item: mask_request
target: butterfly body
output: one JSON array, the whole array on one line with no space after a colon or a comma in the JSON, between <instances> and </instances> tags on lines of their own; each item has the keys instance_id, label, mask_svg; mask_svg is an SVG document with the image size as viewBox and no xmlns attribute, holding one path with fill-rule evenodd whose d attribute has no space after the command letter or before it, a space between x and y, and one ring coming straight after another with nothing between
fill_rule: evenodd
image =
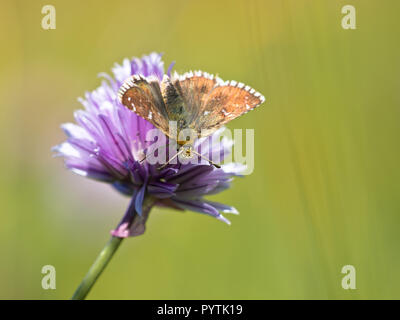
<instances>
[{"instance_id":1,"label":"butterfly body","mask_svg":"<svg viewBox=\"0 0 400 320\"><path fill-rule=\"evenodd\" d=\"M228 122L253 109L265 101L262 95L250 87L235 81L226 81L205 72L197 71L180 75L176 73L171 77L165 75L161 82L156 76L144 77L136 75L126 80L118 92L119 101L125 106L143 118L149 121L171 139L175 140L179 147L179 152L186 157L192 157L195 153L192 146L197 138L208 136Z\"/></svg>"}]
</instances>

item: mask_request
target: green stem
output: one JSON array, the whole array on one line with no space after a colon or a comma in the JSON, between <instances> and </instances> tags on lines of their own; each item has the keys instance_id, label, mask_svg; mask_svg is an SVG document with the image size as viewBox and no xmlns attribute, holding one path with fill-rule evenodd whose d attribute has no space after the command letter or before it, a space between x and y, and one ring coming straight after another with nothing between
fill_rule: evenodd
<instances>
[{"instance_id":1,"label":"green stem","mask_svg":"<svg viewBox=\"0 0 400 320\"><path fill-rule=\"evenodd\" d=\"M83 300L87 295L96 281L111 259L121 243L124 238L115 237L111 237L111 238L100 253L77 289L72 297L72 300Z\"/></svg>"},{"instance_id":2,"label":"green stem","mask_svg":"<svg viewBox=\"0 0 400 320\"><path fill-rule=\"evenodd\" d=\"M113 256L124 238L111 236L111 238L100 253L72 297L72 300L83 300L87 295ZM124 217L120 223L128 223L132 232L131 236L137 236L143 233L145 229L145 224L152 206L156 203L156 199L150 196L146 196L143 201L142 210L142 214L139 216L136 212L132 212L134 209L135 198L132 198L130 205Z\"/></svg>"}]
</instances>

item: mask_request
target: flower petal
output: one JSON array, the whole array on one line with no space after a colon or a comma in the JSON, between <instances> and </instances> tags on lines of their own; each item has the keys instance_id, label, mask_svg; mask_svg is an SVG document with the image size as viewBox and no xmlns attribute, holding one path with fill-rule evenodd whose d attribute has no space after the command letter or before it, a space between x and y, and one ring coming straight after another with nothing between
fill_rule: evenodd
<instances>
[{"instance_id":1,"label":"flower petal","mask_svg":"<svg viewBox=\"0 0 400 320\"><path fill-rule=\"evenodd\" d=\"M238 215L239 213L236 208L223 204L216 202L214 202L205 200L203 201L212 206L220 212L227 213L235 214Z\"/></svg>"},{"instance_id":2,"label":"flower petal","mask_svg":"<svg viewBox=\"0 0 400 320\"><path fill-rule=\"evenodd\" d=\"M140 188L138 193L136 197L135 204L135 208L136 212L140 215L142 215L142 210L143 202L145 194L146 188L146 184L142 184L144 185Z\"/></svg>"},{"instance_id":3,"label":"flower petal","mask_svg":"<svg viewBox=\"0 0 400 320\"><path fill-rule=\"evenodd\" d=\"M177 206L182 208L197 212L202 213L213 216L219 220L224 222L230 225L230 221L220 214L216 208L202 200L182 200L175 198L171 199L174 201Z\"/></svg>"},{"instance_id":4,"label":"flower petal","mask_svg":"<svg viewBox=\"0 0 400 320\"><path fill-rule=\"evenodd\" d=\"M158 198L167 198L173 196L176 189L177 189L179 185L177 184L173 184L165 182L153 182L149 184L147 189L148 193L149 193Z\"/></svg>"}]
</instances>

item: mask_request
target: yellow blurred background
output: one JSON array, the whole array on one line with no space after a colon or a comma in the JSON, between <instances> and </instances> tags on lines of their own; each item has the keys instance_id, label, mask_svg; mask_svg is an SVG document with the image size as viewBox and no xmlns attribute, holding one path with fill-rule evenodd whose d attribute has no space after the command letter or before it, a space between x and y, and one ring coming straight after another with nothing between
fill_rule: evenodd
<instances>
[{"instance_id":1,"label":"yellow blurred background","mask_svg":"<svg viewBox=\"0 0 400 320\"><path fill-rule=\"evenodd\" d=\"M212 198L237 207L240 216L230 216L231 226L200 214L158 209L152 210L145 235L125 240L88 298L100 299L400 299L400 220L399 179L400 59L398 1L318 0L182 1L88 1L20 1L2 0L0 7L0 38L1 42L0 79L1 114L0 121L1 150L0 167L0 299L69 299L122 216L129 201L106 185L85 179L65 170L61 160L52 158L51 147L65 140L59 124L73 120L73 111L81 107L76 98L101 84L97 74L110 68L125 57L139 56L154 51L163 52L166 65L175 60L178 72L199 69L251 85L266 96L268 103L230 124L229 128L255 128L255 169L252 175L234 181L232 188ZM343 30L341 8L347 4L355 5L357 15L357 30ZM41 268L48 264L56 266L57 290L43 290ZM49 3L56 7L56 30L43 30L41 8ZM350 264L356 268L357 290L343 290L341 268Z\"/></svg>"}]
</instances>

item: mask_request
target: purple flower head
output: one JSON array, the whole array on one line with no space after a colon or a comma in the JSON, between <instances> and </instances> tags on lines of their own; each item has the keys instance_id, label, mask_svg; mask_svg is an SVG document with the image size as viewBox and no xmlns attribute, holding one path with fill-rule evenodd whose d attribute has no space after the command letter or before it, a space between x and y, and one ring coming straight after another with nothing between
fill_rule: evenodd
<instances>
[{"instance_id":1,"label":"purple flower head","mask_svg":"<svg viewBox=\"0 0 400 320\"><path fill-rule=\"evenodd\" d=\"M182 210L186 209L210 215L229 224L230 223L221 213L238 213L233 207L205 200L204 196L217 193L229 187L230 179L244 169L242 165L232 163L224 165L218 169L206 163L171 164L160 170L158 164L152 165L145 161L141 162L149 145L146 135L154 126L122 105L117 98L117 92L125 80L132 75L155 76L161 80L164 74L164 65L160 54L152 53L141 58L125 59L121 65L116 64L112 70L113 77L104 73L100 74L103 78L101 86L91 92L87 92L84 98L79 99L85 110L79 110L74 113L77 124L69 123L63 124L62 128L67 136L67 141L55 147L54 151L64 159L67 168L80 175L111 184L114 188L132 199L126 214L116 229L111 232L114 237L125 237L143 234L148 215L152 205L165 206ZM203 153L209 155L215 153L226 154L233 143L225 138L218 144L210 143L219 137L221 129L209 137L198 140L196 144L206 144L208 148L201 148Z\"/></svg>"}]
</instances>

